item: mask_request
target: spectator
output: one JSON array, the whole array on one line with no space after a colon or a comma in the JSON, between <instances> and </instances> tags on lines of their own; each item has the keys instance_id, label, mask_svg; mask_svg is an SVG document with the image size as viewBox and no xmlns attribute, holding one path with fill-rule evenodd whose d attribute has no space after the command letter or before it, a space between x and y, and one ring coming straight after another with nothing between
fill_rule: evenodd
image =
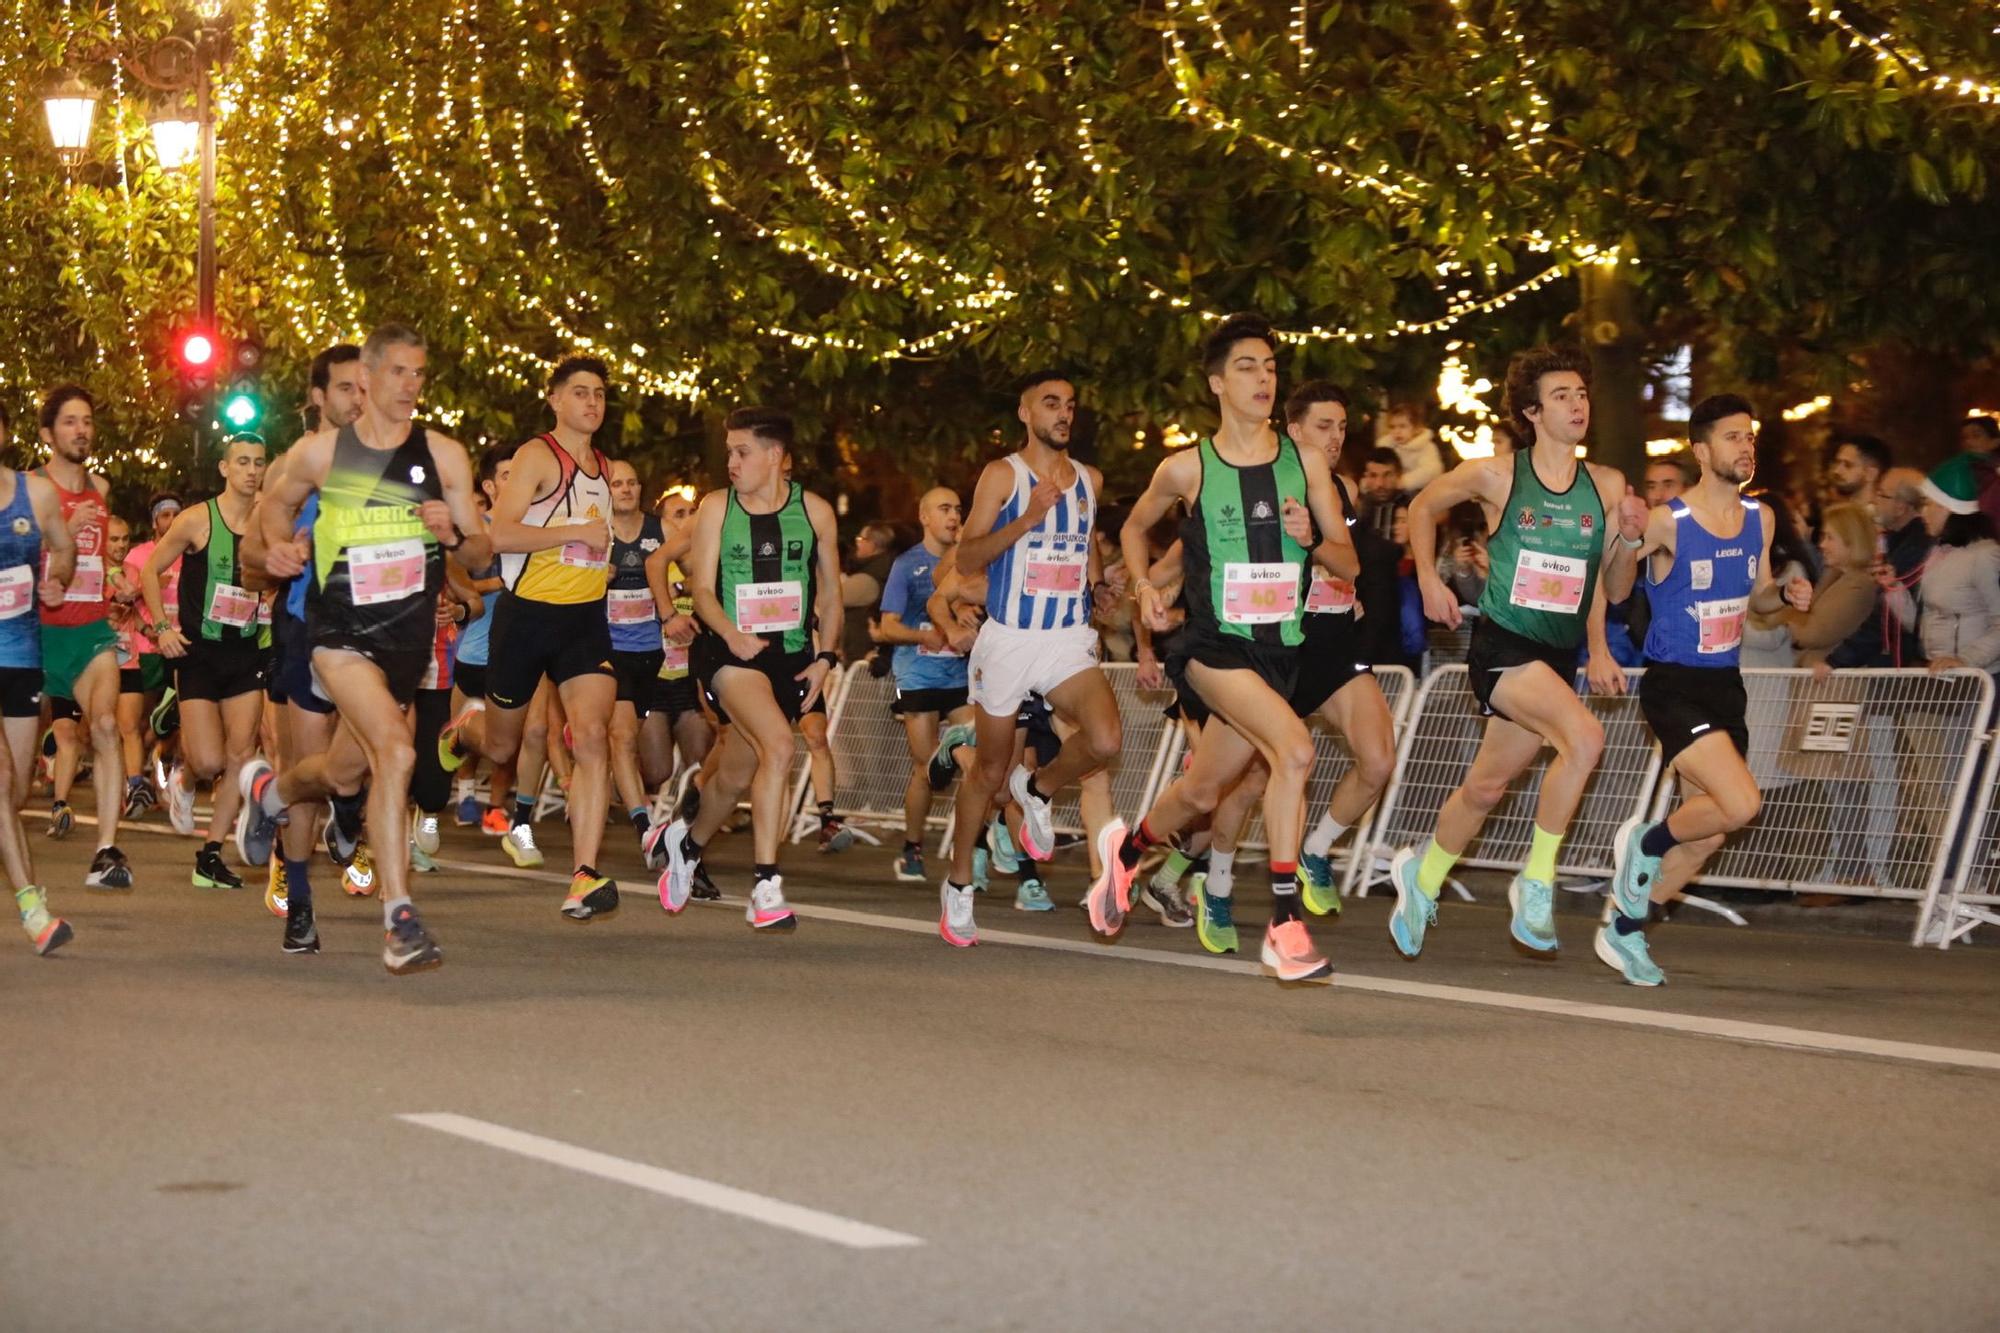
<instances>
[{"instance_id":1,"label":"spectator","mask_svg":"<svg viewBox=\"0 0 2000 1333\"><path fill-rule=\"evenodd\" d=\"M882 595L896 555L893 529L885 523L875 522L864 526L856 537L849 571L841 576L844 617L841 649L843 660L850 664L858 663L869 654L873 646L870 635L870 621L876 618Z\"/></svg>"},{"instance_id":2,"label":"spectator","mask_svg":"<svg viewBox=\"0 0 2000 1333\"><path fill-rule=\"evenodd\" d=\"M1377 446L1365 454L1359 485L1362 524L1384 538L1392 538L1398 515L1407 508L1404 492L1404 476L1398 454L1391 448Z\"/></svg>"},{"instance_id":3,"label":"spectator","mask_svg":"<svg viewBox=\"0 0 2000 1333\"><path fill-rule=\"evenodd\" d=\"M1101 659L1108 662L1126 662L1134 660L1136 646L1132 620L1136 607L1131 595L1131 579L1125 565L1119 536L1129 509L1127 505L1108 505L1100 512L1093 530L1093 541L1100 559L1101 577L1093 589L1092 606L1094 623L1100 631Z\"/></svg>"},{"instance_id":4,"label":"spectator","mask_svg":"<svg viewBox=\"0 0 2000 1333\"><path fill-rule=\"evenodd\" d=\"M1366 454L1360 485L1360 520L1352 529L1362 569L1354 584L1362 613L1357 623L1360 647L1369 663L1380 665L1404 664L1415 670L1421 659L1407 651L1402 628L1403 583L1407 574L1415 582L1407 566L1407 502L1402 496L1402 467L1394 450L1379 446Z\"/></svg>"},{"instance_id":5,"label":"spectator","mask_svg":"<svg viewBox=\"0 0 2000 1333\"><path fill-rule=\"evenodd\" d=\"M1806 613L1787 607L1783 614L1799 653L1798 665L1814 668L1822 676L1827 669L1864 665L1879 646L1877 611L1880 597L1871 573L1877 533L1872 516L1858 505L1842 504L1829 508L1823 516L1819 545L1825 571L1815 586L1811 607Z\"/></svg>"},{"instance_id":6,"label":"spectator","mask_svg":"<svg viewBox=\"0 0 2000 1333\"><path fill-rule=\"evenodd\" d=\"M1469 503L1453 509L1447 519L1446 529L1439 544L1438 569L1440 577L1462 606L1477 606L1490 573L1483 509L1476 503Z\"/></svg>"},{"instance_id":7,"label":"spectator","mask_svg":"<svg viewBox=\"0 0 2000 1333\"><path fill-rule=\"evenodd\" d=\"M1923 647L1933 672L1968 666L1991 673L2000 668L2000 543L1996 543L1993 524L1980 509L1973 463L1963 454L1938 467L1923 484L1922 522L1936 544L1922 574L1918 600L1898 584L1887 565L1877 573L1903 620L1916 619Z\"/></svg>"},{"instance_id":8,"label":"spectator","mask_svg":"<svg viewBox=\"0 0 2000 1333\"><path fill-rule=\"evenodd\" d=\"M1924 475L1913 468L1893 468L1883 474L1877 489L1874 511L1882 536L1887 572L1894 577L1885 583L1878 567L1877 580L1886 590L1896 585L1915 597L1923 570L1932 548L1932 537L1922 519ZM1914 618L1904 618L1893 595L1883 597L1883 656L1875 665L1894 667L1921 665L1925 659Z\"/></svg>"},{"instance_id":9,"label":"spectator","mask_svg":"<svg viewBox=\"0 0 2000 1333\"><path fill-rule=\"evenodd\" d=\"M1692 462L1684 450L1672 455L1650 459L1644 471L1644 497L1649 507L1656 507L1679 497L1696 479Z\"/></svg>"},{"instance_id":10,"label":"spectator","mask_svg":"<svg viewBox=\"0 0 2000 1333\"><path fill-rule=\"evenodd\" d=\"M1773 514L1773 536L1770 558L1775 581L1784 586L1798 577L1817 584L1820 571L1818 560L1787 504L1769 492L1752 492ZM1792 668L1798 661L1798 652L1784 608L1768 616L1753 611L1747 612L1740 661L1744 668Z\"/></svg>"},{"instance_id":11,"label":"spectator","mask_svg":"<svg viewBox=\"0 0 2000 1333\"><path fill-rule=\"evenodd\" d=\"M1397 457L1400 476L1399 484L1406 494L1412 495L1446 471L1443 456L1435 437L1425 424L1425 410L1420 403L1405 401L1392 403L1384 417L1382 436Z\"/></svg>"},{"instance_id":12,"label":"spectator","mask_svg":"<svg viewBox=\"0 0 2000 1333\"><path fill-rule=\"evenodd\" d=\"M1891 466L1891 455L1888 445L1878 437L1854 431L1838 431L1833 435L1826 477L1830 503L1872 506L1880 480Z\"/></svg>"},{"instance_id":13,"label":"spectator","mask_svg":"<svg viewBox=\"0 0 2000 1333\"><path fill-rule=\"evenodd\" d=\"M2000 533L2000 422L1990 416L1976 416L1965 421L1960 430L1960 443L1963 453L1971 458L1977 484L1980 509L1986 515L1996 531Z\"/></svg>"}]
</instances>

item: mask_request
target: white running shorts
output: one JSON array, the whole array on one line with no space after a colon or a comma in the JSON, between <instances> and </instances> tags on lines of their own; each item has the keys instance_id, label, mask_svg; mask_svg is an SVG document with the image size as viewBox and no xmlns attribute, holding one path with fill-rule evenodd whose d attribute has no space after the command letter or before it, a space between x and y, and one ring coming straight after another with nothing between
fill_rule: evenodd
<instances>
[{"instance_id":1,"label":"white running shorts","mask_svg":"<svg viewBox=\"0 0 2000 1333\"><path fill-rule=\"evenodd\" d=\"M1090 626L1055 629L1019 629L989 620L982 625L969 658L970 700L993 716L1013 717L1030 692L1046 695L1080 672L1098 667L1098 632Z\"/></svg>"}]
</instances>

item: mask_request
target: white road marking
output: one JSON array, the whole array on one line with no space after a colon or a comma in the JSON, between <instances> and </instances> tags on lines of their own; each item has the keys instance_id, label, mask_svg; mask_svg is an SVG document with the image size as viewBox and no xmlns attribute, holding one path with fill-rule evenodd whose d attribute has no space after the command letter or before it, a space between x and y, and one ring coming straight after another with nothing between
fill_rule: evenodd
<instances>
[{"instance_id":1,"label":"white road marking","mask_svg":"<svg viewBox=\"0 0 2000 1333\"><path fill-rule=\"evenodd\" d=\"M454 1113L403 1113L396 1119L523 1156L817 1239L857 1249L880 1249L923 1245L920 1238L552 1139Z\"/></svg>"}]
</instances>

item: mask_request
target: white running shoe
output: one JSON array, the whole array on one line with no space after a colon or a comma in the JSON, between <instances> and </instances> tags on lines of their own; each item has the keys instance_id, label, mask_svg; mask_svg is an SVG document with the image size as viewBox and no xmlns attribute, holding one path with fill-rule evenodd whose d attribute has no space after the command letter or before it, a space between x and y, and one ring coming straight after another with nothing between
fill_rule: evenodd
<instances>
[{"instance_id":1,"label":"white running shoe","mask_svg":"<svg viewBox=\"0 0 2000 1333\"><path fill-rule=\"evenodd\" d=\"M787 904L782 891L782 875L758 880L752 891L746 910L746 921L755 929L771 929L790 930L796 928L796 918Z\"/></svg>"},{"instance_id":2,"label":"white running shoe","mask_svg":"<svg viewBox=\"0 0 2000 1333\"><path fill-rule=\"evenodd\" d=\"M969 886L955 889L948 876L941 883L939 933L948 944L962 948L975 946L978 942L978 933L974 915L974 890Z\"/></svg>"},{"instance_id":3,"label":"white running shoe","mask_svg":"<svg viewBox=\"0 0 2000 1333\"><path fill-rule=\"evenodd\" d=\"M176 763L171 771L166 788L166 800L170 825L176 833L182 836L192 836L195 831L195 794L187 784L188 778L184 765Z\"/></svg>"},{"instance_id":4,"label":"white running shoe","mask_svg":"<svg viewBox=\"0 0 2000 1333\"><path fill-rule=\"evenodd\" d=\"M501 839L501 845L518 868L536 868L544 864L544 856L536 844L531 824L519 824L512 827Z\"/></svg>"},{"instance_id":5,"label":"white running shoe","mask_svg":"<svg viewBox=\"0 0 2000 1333\"><path fill-rule=\"evenodd\" d=\"M1034 861L1050 860L1054 853L1053 815L1050 801L1035 796L1029 789L1030 775L1024 766L1017 766L1010 775L1008 787L1009 795L1020 807L1023 813L1020 841L1023 849Z\"/></svg>"},{"instance_id":6,"label":"white running shoe","mask_svg":"<svg viewBox=\"0 0 2000 1333\"><path fill-rule=\"evenodd\" d=\"M435 814L420 813L414 824L413 841L416 848L428 857L436 854L440 845L439 817Z\"/></svg>"}]
</instances>

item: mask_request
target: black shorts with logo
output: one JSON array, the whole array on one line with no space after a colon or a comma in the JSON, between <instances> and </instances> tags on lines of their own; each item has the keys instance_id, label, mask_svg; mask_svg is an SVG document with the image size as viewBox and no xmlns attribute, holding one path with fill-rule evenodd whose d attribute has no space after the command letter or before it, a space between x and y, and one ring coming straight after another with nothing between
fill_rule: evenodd
<instances>
[{"instance_id":1,"label":"black shorts with logo","mask_svg":"<svg viewBox=\"0 0 2000 1333\"><path fill-rule=\"evenodd\" d=\"M262 693L266 687L270 659L267 651L255 645L222 647L202 641L190 642L186 655L177 660L169 659L175 671L176 691L182 700L219 702L250 693Z\"/></svg>"},{"instance_id":2,"label":"black shorts with logo","mask_svg":"<svg viewBox=\"0 0 2000 1333\"><path fill-rule=\"evenodd\" d=\"M492 706L512 710L529 704L544 675L558 686L570 679L587 674L615 675L607 618L603 601L561 604L538 601L511 594L500 601L491 626L491 650L486 683L486 697Z\"/></svg>"},{"instance_id":3,"label":"black shorts with logo","mask_svg":"<svg viewBox=\"0 0 2000 1333\"><path fill-rule=\"evenodd\" d=\"M1545 662L1566 686L1573 687L1581 646L1557 647L1513 633L1483 618L1472 629L1466 664L1469 686L1483 716L1506 716L1492 705L1492 693L1504 671L1536 661Z\"/></svg>"},{"instance_id":4,"label":"black shorts with logo","mask_svg":"<svg viewBox=\"0 0 2000 1333\"><path fill-rule=\"evenodd\" d=\"M659 680L658 673L664 658L664 651L624 651L613 648L612 663L617 681L617 701L631 703L640 717L644 717L657 705Z\"/></svg>"},{"instance_id":5,"label":"black shorts with logo","mask_svg":"<svg viewBox=\"0 0 2000 1333\"><path fill-rule=\"evenodd\" d=\"M1639 684L1640 708L1662 747L1663 763L1670 765L1687 746L1716 731L1730 736L1740 757L1748 759L1747 694L1741 671L1733 667L1704 668L1647 660Z\"/></svg>"},{"instance_id":6,"label":"black shorts with logo","mask_svg":"<svg viewBox=\"0 0 2000 1333\"><path fill-rule=\"evenodd\" d=\"M0 667L0 716L12 718L21 717L39 718L41 708L44 677L41 667Z\"/></svg>"},{"instance_id":7,"label":"black shorts with logo","mask_svg":"<svg viewBox=\"0 0 2000 1333\"><path fill-rule=\"evenodd\" d=\"M967 686L904 690L899 686L890 706L891 714L901 717L925 713L945 715L958 710L968 704L969 694Z\"/></svg>"},{"instance_id":8,"label":"black shorts with logo","mask_svg":"<svg viewBox=\"0 0 2000 1333\"><path fill-rule=\"evenodd\" d=\"M1262 644L1198 628L1189 630L1165 665L1167 677L1177 692L1182 716L1202 726L1213 714L1186 673L1190 661L1217 670L1253 670L1281 699L1292 699L1300 668L1300 650L1295 647Z\"/></svg>"},{"instance_id":9,"label":"black shorts with logo","mask_svg":"<svg viewBox=\"0 0 2000 1333\"><path fill-rule=\"evenodd\" d=\"M788 654L773 646L768 646L748 661L737 658L716 634L704 632L696 636L690 647L691 674L699 683L705 700L721 722L732 721L713 687L716 672L732 667L759 672L770 682L771 692L785 718L796 723L806 710L801 705L807 683L796 678L814 659L815 654L809 647ZM824 711L824 692L822 688L814 711Z\"/></svg>"},{"instance_id":10,"label":"black shorts with logo","mask_svg":"<svg viewBox=\"0 0 2000 1333\"><path fill-rule=\"evenodd\" d=\"M1353 615L1307 614L1304 618L1305 638L1300 650L1297 674L1290 700L1294 713L1301 718L1312 716L1342 688L1359 676L1372 674L1372 666L1364 660Z\"/></svg>"}]
</instances>

